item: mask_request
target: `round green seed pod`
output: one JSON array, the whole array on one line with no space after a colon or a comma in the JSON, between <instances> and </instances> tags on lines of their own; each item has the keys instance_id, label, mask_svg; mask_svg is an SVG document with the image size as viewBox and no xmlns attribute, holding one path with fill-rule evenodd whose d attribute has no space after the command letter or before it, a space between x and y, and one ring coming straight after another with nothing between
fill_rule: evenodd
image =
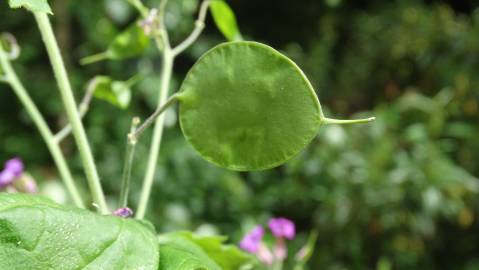
<instances>
[{"instance_id":1,"label":"round green seed pod","mask_svg":"<svg viewBox=\"0 0 479 270\"><path fill-rule=\"evenodd\" d=\"M319 101L309 81L295 63L271 47L259 43L242 41L238 42L225 43L214 48L201 57L188 73L180 89L180 125L186 138L203 158L221 167L233 170L248 171L268 169L282 164L300 152L317 134L322 117Z\"/></svg>"}]
</instances>

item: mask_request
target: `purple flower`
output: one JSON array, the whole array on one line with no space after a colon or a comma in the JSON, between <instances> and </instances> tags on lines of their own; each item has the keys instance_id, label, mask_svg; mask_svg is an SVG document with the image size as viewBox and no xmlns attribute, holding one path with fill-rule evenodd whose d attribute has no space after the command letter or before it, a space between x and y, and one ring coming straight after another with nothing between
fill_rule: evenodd
<instances>
[{"instance_id":1,"label":"purple flower","mask_svg":"<svg viewBox=\"0 0 479 270\"><path fill-rule=\"evenodd\" d=\"M269 220L268 225L272 233L275 237L281 238L285 238L290 240L294 238L295 236L295 227L294 223L290 220L285 218L280 217L278 218L273 218Z\"/></svg>"},{"instance_id":2,"label":"purple flower","mask_svg":"<svg viewBox=\"0 0 479 270\"><path fill-rule=\"evenodd\" d=\"M14 174L15 177L19 177L23 173L24 167L22 160L19 158L15 158L8 160L5 164L4 172L5 171L9 171Z\"/></svg>"},{"instance_id":3,"label":"purple flower","mask_svg":"<svg viewBox=\"0 0 479 270\"><path fill-rule=\"evenodd\" d=\"M257 226L247 234L243 238L240 243L240 247L244 250L253 254L257 253L260 248L262 239L264 235L264 230L262 226Z\"/></svg>"},{"instance_id":4,"label":"purple flower","mask_svg":"<svg viewBox=\"0 0 479 270\"><path fill-rule=\"evenodd\" d=\"M11 171L5 170L0 172L0 189L4 188L12 183L15 178L15 176Z\"/></svg>"},{"instance_id":5,"label":"purple flower","mask_svg":"<svg viewBox=\"0 0 479 270\"><path fill-rule=\"evenodd\" d=\"M0 189L5 187L9 185L17 178L23 174L23 168L24 170L23 162L18 158L14 158L9 160L5 163L4 170L0 172Z\"/></svg>"},{"instance_id":6,"label":"purple flower","mask_svg":"<svg viewBox=\"0 0 479 270\"><path fill-rule=\"evenodd\" d=\"M125 208L120 208L114 211L113 214L113 215L124 218L127 218L133 215L133 211L129 208L127 207L123 207Z\"/></svg>"}]
</instances>

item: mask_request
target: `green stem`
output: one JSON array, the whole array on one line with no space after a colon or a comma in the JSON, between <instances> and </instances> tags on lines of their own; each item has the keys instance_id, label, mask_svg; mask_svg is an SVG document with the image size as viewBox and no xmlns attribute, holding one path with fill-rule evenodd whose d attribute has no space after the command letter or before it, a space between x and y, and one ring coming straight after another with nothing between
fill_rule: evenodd
<instances>
[{"instance_id":1,"label":"green stem","mask_svg":"<svg viewBox=\"0 0 479 270\"><path fill-rule=\"evenodd\" d=\"M166 8L168 1L169 0L161 0L160 2L158 14L158 28L155 35L154 39L157 46L158 50L163 52L166 50L171 50L171 45L169 40L169 36L165 26L165 16Z\"/></svg>"},{"instance_id":2,"label":"green stem","mask_svg":"<svg viewBox=\"0 0 479 270\"><path fill-rule=\"evenodd\" d=\"M102 61L108 59L108 53L106 52L102 52L100 53L85 57L80 60L80 64L83 65L87 65Z\"/></svg>"},{"instance_id":3,"label":"green stem","mask_svg":"<svg viewBox=\"0 0 479 270\"><path fill-rule=\"evenodd\" d=\"M122 179L122 184L120 196L120 203L119 208L127 207L128 201L128 196L130 187L131 177L131 171L133 163L134 158L135 148L137 141L131 134L135 132L141 120L136 116L132 121L130 133L128 135L126 152L125 156L125 160Z\"/></svg>"},{"instance_id":4,"label":"green stem","mask_svg":"<svg viewBox=\"0 0 479 270\"><path fill-rule=\"evenodd\" d=\"M48 126L45 120L31 98L16 74L2 46L0 44L0 60L2 68L5 73L6 82L9 83L15 93L20 100L38 129L46 144L58 169L62 179L73 201L77 207L84 208L84 204L79 193L64 156L58 144L55 140L52 132Z\"/></svg>"},{"instance_id":5,"label":"green stem","mask_svg":"<svg viewBox=\"0 0 479 270\"><path fill-rule=\"evenodd\" d=\"M166 29L165 25L164 25L166 9L168 2L168 0L161 0L159 6L159 11L158 15L160 22L160 28L162 29Z\"/></svg>"},{"instance_id":6,"label":"green stem","mask_svg":"<svg viewBox=\"0 0 479 270\"><path fill-rule=\"evenodd\" d=\"M82 118L87 114L94 92L96 88L96 78L89 82L89 83L85 94L79 106L78 105L78 110L81 118ZM68 135L70 135L72 128L71 124L67 124L65 127L55 134L55 139L58 143L59 142L63 141Z\"/></svg>"},{"instance_id":7,"label":"green stem","mask_svg":"<svg viewBox=\"0 0 479 270\"><path fill-rule=\"evenodd\" d=\"M155 123L155 120L164 112L171 106L176 102L181 95L177 93L171 96L165 101L163 105L159 106L155 112L149 117L147 119L138 129L131 133L131 137L136 140L140 139L139 138L148 127Z\"/></svg>"},{"instance_id":8,"label":"green stem","mask_svg":"<svg viewBox=\"0 0 479 270\"><path fill-rule=\"evenodd\" d=\"M161 0L159 10L159 34L155 39L158 48L163 54L163 62L161 78L161 83L158 107L157 111L138 129L138 136L148 127L155 119L155 125L148 161L146 172L144 179L139 205L137 211L136 218L140 219L144 218L149 199L154 178L155 170L157 164L164 125L164 114L161 113L179 98L179 94L175 95L168 99L168 91L173 69L173 65L175 57L191 45L199 36L203 29L207 11L210 1L204 0L201 6L195 28L188 38L175 48L171 48L169 37L164 24L164 16L168 0Z\"/></svg>"},{"instance_id":9,"label":"green stem","mask_svg":"<svg viewBox=\"0 0 479 270\"><path fill-rule=\"evenodd\" d=\"M370 122L375 120L375 117L372 117L364 119L345 120L332 119L324 117L324 118L321 119L321 122L325 124L348 124L365 123Z\"/></svg>"},{"instance_id":10,"label":"green stem","mask_svg":"<svg viewBox=\"0 0 479 270\"><path fill-rule=\"evenodd\" d=\"M94 201L97 205L101 213L105 214L109 213L94 160L86 134L77 107L72 90L62 58L47 14L43 12L34 12L35 17L49 56L50 60L58 85L70 124L72 125L72 131L78 147L85 171L90 190Z\"/></svg>"},{"instance_id":11,"label":"green stem","mask_svg":"<svg viewBox=\"0 0 479 270\"><path fill-rule=\"evenodd\" d=\"M138 12L143 16L141 17L147 17L148 15L148 8L144 6L141 0L128 0L126 1L132 5L132 6L136 8Z\"/></svg>"},{"instance_id":12,"label":"green stem","mask_svg":"<svg viewBox=\"0 0 479 270\"><path fill-rule=\"evenodd\" d=\"M172 50L174 56L175 55L176 56L180 54L194 43L198 38L202 32L205 26L205 22L208 9L208 8L210 4L210 0L204 0L201 5L200 8L197 20L196 20L194 29L188 37L176 47Z\"/></svg>"},{"instance_id":13,"label":"green stem","mask_svg":"<svg viewBox=\"0 0 479 270\"><path fill-rule=\"evenodd\" d=\"M126 87L127 85L129 89L130 88L132 87L141 81L144 77L142 74L137 74L133 76L126 81L125 80Z\"/></svg>"},{"instance_id":14,"label":"green stem","mask_svg":"<svg viewBox=\"0 0 479 270\"><path fill-rule=\"evenodd\" d=\"M162 114L156 118L152 141L150 149L147 167L142 188L139 205L137 211L136 218L140 219L144 218L149 199L154 178L155 171L157 164L161 142L164 125L164 114ZM168 95L169 85L172 75L173 63L174 58L168 45L163 48L163 60L160 91L159 100L159 107L161 108L166 103Z\"/></svg>"}]
</instances>

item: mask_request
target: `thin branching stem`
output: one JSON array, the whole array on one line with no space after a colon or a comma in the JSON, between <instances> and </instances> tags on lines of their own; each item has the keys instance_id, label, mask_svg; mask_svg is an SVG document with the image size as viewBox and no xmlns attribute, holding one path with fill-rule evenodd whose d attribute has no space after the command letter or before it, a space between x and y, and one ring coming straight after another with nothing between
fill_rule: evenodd
<instances>
[{"instance_id":1,"label":"thin branching stem","mask_svg":"<svg viewBox=\"0 0 479 270\"><path fill-rule=\"evenodd\" d=\"M64 105L67 115L69 121L72 126L72 130L83 164L88 183L94 202L98 207L99 211L104 214L108 214L109 212L106 202L93 156L81 119L66 70L52 27L47 14L43 12L33 12L45 45L47 50Z\"/></svg>"},{"instance_id":2,"label":"thin branching stem","mask_svg":"<svg viewBox=\"0 0 479 270\"><path fill-rule=\"evenodd\" d=\"M158 50L162 52L162 67L160 91L158 103L160 108L165 104L168 98L169 86L173 70L174 56L171 51L171 46L166 28L164 22L166 7L168 0L161 0L158 15L159 22L157 32L159 35L155 36L155 40ZM145 215L152 187L157 164L161 143L164 126L164 114L160 114L156 119L151 144L146 171L141 191L139 203L135 218L143 219Z\"/></svg>"},{"instance_id":3,"label":"thin branching stem","mask_svg":"<svg viewBox=\"0 0 479 270\"><path fill-rule=\"evenodd\" d=\"M136 8L138 12L142 15L142 17L146 18L147 17L149 12L147 7L140 1L142 0L127 0L132 6Z\"/></svg>"},{"instance_id":4,"label":"thin branching stem","mask_svg":"<svg viewBox=\"0 0 479 270\"><path fill-rule=\"evenodd\" d=\"M2 69L4 73L5 82L9 84L25 108L27 112L38 129L50 152L57 167L63 182L72 200L77 207L84 208L84 203L76 186L65 157L56 141L55 141L54 136L46 121L18 77L12 66L8 57L1 44L0 45L0 61Z\"/></svg>"},{"instance_id":5,"label":"thin branching stem","mask_svg":"<svg viewBox=\"0 0 479 270\"><path fill-rule=\"evenodd\" d=\"M158 107L156 111L151 115L147 118L147 119L140 127L130 134L130 135L133 139L138 140L141 135L143 134L146 129L155 123L156 119L178 100L180 94L174 94L168 98L162 106Z\"/></svg>"},{"instance_id":6,"label":"thin branching stem","mask_svg":"<svg viewBox=\"0 0 479 270\"><path fill-rule=\"evenodd\" d=\"M137 139L132 135L136 130L140 123L140 119L138 117L134 117L132 121L130 132L128 135L126 151L124 165L122 179L122 184L121 188L119 208L127 207L128 202L128 198L131 180L131 173L134 159L134 155L137 142Z\"/></svg>"},{"instance_id":7,"label":"thin branching stem","mask_svg":"<svg viewBox=\"0 0 479 270\"><path fill-rule=\"evenodd\" d=\"M78 105L78 110L81 118L83 119L87 113L95 90L96 89L97 79L93 79L88 83L86 92L79 106ZM66 126L55 135L55 139L58 143L59 142L63 141L68 135L70 135L72 128L71 124L67 124Z\"/></svg>"},{"instance_id":8,"label":"thin branching stem","mask_svg":"<svg viewBox=\"0 0 479 270\"><path fill-rule=\"evenodd\" d=\"M166 51L171 49L171 45L169 40L169 36L165 23L166 9L168 2L168 0L161 0L158 11L157 16L157 23L158 21L157 30L155 36L155 40L158 50L162 52Z\"/></svg>"},{"instance_id":9,"label":"thin branching stem","mask_svg":"<svg viewBox=\"0 0 479 270\"><path fill-rule=\"evenodd\" d=\"M145 214L151 192L158 159L164 126L164 114L160 114L156 119L153 134L148 160L147 166L140 197L140 201L137 209L136 218L143 219ZM170 50L167 48L163 50L163 65L162 70L160 92L158 105L160 109L167 102L169 87L173 69L173 58Z\"/></svg>"},{"instance_id":10,"label":"thin branching stem","mask_svg":"<svg viewBox=\"0 0 479 270\"><path fill-rule=\"evenodd\" d=\"M191 34L181 43L173 49L172 50L173 55L176 56L180 54L194 43L198 38L201 34L205 26L205 22L208 9L210 2L210 0L204 0L201 5L200 8L198 17L195 23L195 27Z\"/></svg>"},{"instance_id":11,"label":"thin branching stem","mask_svg":"<svg viewBox=\"0 0 479 270\"><path fill-rule=\"evenodd\" d=\"M158 159L164 126L164 122L165 116L162 112L176 100L179 96L172 96L169 100L168 96L169 88L173 70L173 66L175 57L186 49L197 39L203 28L209 1L204 1L200 9L196 27L186 40L173 50L170 43L164 22L165 18L166 7L168 0L161 0L159 10L159 26L158 33L160 34L155 37L155 41L159 50L162 54L163 61L162 66L161 83L159 96L158 107L154 114L150 117L151 121L146 121L143 128L137 129L140 133L153 122L155 123L145 176L143 182L143 184L136 216L137 219L143 219L145 215L152 187Z\"/></svg>"},{"instance_id":12,"label":"thin branching stem","mask_svg":"<svg viewBox=\"0 0 479 270\"><path fill-rule=\"evenodd\" d=\"M83 65L89 65L98 62L108 59L109 56L107 52L103 52L99 53L85 57L81 59L80 60L80 64Z\"/></svg>"},{"instance_id":13,"label":"thin branching stem","mask_svg":"<svg viewBox=\"0 0 479 270\"><path fill-rule=\"evenodd\" d=\"M159 11L158 16L160 23L160 28L166 29L165 24L165 17L166 9L168 2L168 0L161 0L159 7Z\"/></svg>"}]
</instances>

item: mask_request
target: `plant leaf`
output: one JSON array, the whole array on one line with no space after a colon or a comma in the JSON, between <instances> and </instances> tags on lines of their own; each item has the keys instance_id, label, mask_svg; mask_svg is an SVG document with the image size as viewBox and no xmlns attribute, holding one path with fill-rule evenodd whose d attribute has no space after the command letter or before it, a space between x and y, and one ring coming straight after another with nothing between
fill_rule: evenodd
<instances>
[{"instance_id":1,"label":"plant leaf","mask_svg":"<svg viewBox=\"0 0 479 270\"><path fill-rule=\"evenodd\" d=\"M118 81L113 81L110 77L106 76L97 76L92 80L95 80L95 84L94 97L108 102L113 105L120 108L125 109L129 106L131 99L131 90L130 86L128 82Z\"/></svg>"},{"instance_id":2,"label":"plant leaf","mask_svg":"<svg viewBox=\"0 0 479 270\"><path fill-rule=\"evenodd\" d=\"M129 27L124 31L117 35L114 39L110 44L107 50L107 54L109 59L119 60L134 57L142 54L146 50L149 45L150 38L145 34L143 29L135 22Z\"/></svg>"},{"instance_id":3,"label":"plant leaf","mask_svg":"<svg viewBox=\"0 0 479 270\"><path fill-rule=\"evenodd\" d=\"M157 241L154 231L136 220L126 219L113 216L101 216L86 210L62 206L42 197L22 194L1 193L0 198L0 269L7 269L18 270L23 269L36 270L49 269L53 270L74 269L137 269L154 270L158 269L159 259L159 253Z\"/></svg>"},{"instance_id":4,"label":"plant leaf","mask_svg":"<svg viewBox=\"0 0 479 270\"><path fill-rule=\"evenodd\" d=\"M51 14L53 14L47 0L9 0L9 4L10 8L25 8L33 12L43 12Z\"/></svg>"},{"instance_id":5,"label":"plant leaf","mask_svg":"<svg viewBox=\"0 0 479 270\"><path fill-rule=\"evenodd\" d=\"M84 65L90 64L108 59L113 60L120 60L135 57L143 54L149 45L150 39L144 32L137 22L135 22L125 30L117 35L111 42L108 47L106 51L93 55L82 58L80 62L83 66Z\"/></svg>"},{"instance_id":6,"label":"plant leaf","mask_svg":"<svg viewBox=\"0 0 479 270\"><path fill-rule=\"evenodd\" d=\"M189 71L180 89L180 97L179 116L181 127L187 141L207 160L221 167L233 170L248 171L269 169L283 164L301 151L316 136L321 124L321 108L314 90L302 71L288 58L269 46L255 42L240 41L221 44L207 52Z\"/></svg>"},{"instance_id":7,"label":"plant leaf","mask_svg":"<svg viewBox=\"0 0 479 270\"><path fill-rule=\"evenodd\" d=\"M161 258L159 270L189 270L194 269L217 270L221 270L218 264L213 261L202 248L197 245L183 236L178 234L174 233L160 236L160 247L159 247Z\"/></svg>"},{"instance_id":8,"label":"plant leaf","mask_svg":"<svg viewBox=\"0 0 479 270\"><path fill-rule=\"evenodd\" d=\"M208 255L211 258L224 270L234 270L239 269L244 266L253 262L253 258L247 254L243 252L234 245L225 245L224 243L228 238L224 236L206 236L196 235L190 232L181 232L181 235L193 242L202 248Z\"/></svg>"},{"instance_id":9,"label":"plant leaf","mask_svg":"<svg viewBox=\"0 0 479 270\"><path fill-rule=\"evenodd\" d=\"M238 27L236 17L233 11L229 5L225 1L221 0L213 0L210 4L210 10L212 14L215 23L218 28L221 32L226 38L227 40L232 41L238 41L242 40L242 37Z\"/></svg>"},{"instance_id":10,"label":"plant leaf","mask_svg":"<svg viewBox=\"0 0 479 270\"><path fill-rule=\"evenodd\" d=\"M217 236L199 236L189 232L177 232L164 235L160 235L160 253L162 259L160 263L160 270L188 270L192 269L223 270L234 270L243 269L252 264L252 258L248 255L244 253L234 246L230 245L224 245L225 237Z\"/></svg>"}]
</instances>

